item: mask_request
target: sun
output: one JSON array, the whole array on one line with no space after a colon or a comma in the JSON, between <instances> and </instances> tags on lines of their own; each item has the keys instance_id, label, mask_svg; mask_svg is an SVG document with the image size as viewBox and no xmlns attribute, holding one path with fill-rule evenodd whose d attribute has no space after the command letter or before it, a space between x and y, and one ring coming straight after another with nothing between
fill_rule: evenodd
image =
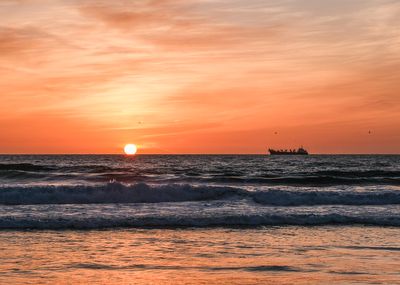
<instances>
[{"instance_id":1,"label":"sun","mask_svg":"<svg viewBox=\"0 0 400 285\"><path fill-rule=\"evenodd\" d=\"M137 146L134 144L126 144L124 148L124 150L125 154L129 155L133 155L136 154L137 150Z\"/></svg>"}]
</instances>

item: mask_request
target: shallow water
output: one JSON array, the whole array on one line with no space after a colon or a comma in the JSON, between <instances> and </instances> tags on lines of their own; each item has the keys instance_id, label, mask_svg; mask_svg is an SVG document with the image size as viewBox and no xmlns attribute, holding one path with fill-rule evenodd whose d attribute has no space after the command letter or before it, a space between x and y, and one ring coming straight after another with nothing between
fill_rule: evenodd
<instances>
[{"instance_id":1,"label":"shallow water","mask_svg":"<svg viewBox=\"0 0 400 285\"><path fill-rule=\"evenodd\" d=\"M390 228L350 226L298 227L289 226L252 229L124 229L80 231L0 231L0 284L180 284L361 284L400 284L400 259L399 228Z\"/></svg>"}]
</instances>

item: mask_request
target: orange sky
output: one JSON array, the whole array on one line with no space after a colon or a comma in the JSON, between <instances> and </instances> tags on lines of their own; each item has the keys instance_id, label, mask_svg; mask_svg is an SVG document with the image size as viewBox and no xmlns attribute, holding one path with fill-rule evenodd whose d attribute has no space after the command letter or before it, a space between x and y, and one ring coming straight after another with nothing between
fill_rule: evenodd
<instances>
[{"instance_id":1,"label":"orange sky","mask_svg":"<svg viewBox=\"0 0 400 285\"><path fill-rule=\"evenodd\" d=\"M293 148L304 144L312 153L400 153L400 3L396 0L214 0L202 0L0 0L0 153L120 153L125 143L137 143L140 153L264 153L267 147Z\"/></svg>"}]
</instances>

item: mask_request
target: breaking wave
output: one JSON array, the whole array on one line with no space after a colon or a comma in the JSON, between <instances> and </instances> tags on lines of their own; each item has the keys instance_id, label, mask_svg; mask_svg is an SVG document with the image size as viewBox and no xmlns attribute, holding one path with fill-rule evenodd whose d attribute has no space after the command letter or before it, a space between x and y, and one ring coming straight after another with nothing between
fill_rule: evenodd
<instances>
[{"instance_id":1,"label":"breaking wave","mask_svg":"<svg viewBox=\"0 0 400 285\"><path fill-rule=\"evenodd\" d=\"M58 186L0 187L0 204L9 205L52 204L103 204L126 203L152 203L197 201L239 199L247 199L259 204L267 206L301 206L324 205L381 205L400 204L400 190L379 190L358 192L353 190L323 190L305 189L287 190L275 189L252 191L236 187L212 186L196 186L185 184L150 185L143 183L128 185L116 182L100 185Z\"/></svg>"}]
</instances>

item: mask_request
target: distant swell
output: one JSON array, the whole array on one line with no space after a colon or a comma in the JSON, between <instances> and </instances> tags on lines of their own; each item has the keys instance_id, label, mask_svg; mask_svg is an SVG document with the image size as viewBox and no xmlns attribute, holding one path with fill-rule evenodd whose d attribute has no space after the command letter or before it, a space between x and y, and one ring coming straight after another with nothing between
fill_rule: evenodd
<instances>
[{"instance_id":1,"label":"distant swell","mask_svg":"<svg viewBox=\"0 0 400 285\"><path fill-rule=\"evenodd\" d=\"M44 179L48 177L46 174L43 174L39 172L30 172L19 170L8 170L4 171L0 170L0 178L7 179L17 180L34 179Z\"/></svg>"},{"instance_id":2,"label":"distant swell","mask_svg":"<svg viewBox=\"0 0 400 285\"><path fill-rule=\"evenodd\" d=\"M320 176L344 177L351 178L363 178L378 177L376 178L383 177L393 178L395 177L399 178L400 176L400 171L378 170L365 170L353 171L347 170L349 171L331 170L320 170L322 171L317 171L312 174L314 174Z\"/></svg>"},{"instance_id":3,"label":"distant swell","mask_svg":"<svg viewBox=\"0 0 400 285\"><path fill-rule=\"evenodd\" d=\"M170 184L153 186L143 183L128 185L115 182L97 186L82 185L78 186L41 186L19 187L0 187L0 204L7 205L52 204L102 204L125 203L151 203L197 201L239 199L247 199L259 204L269 206L301 206L324 205L381 205L400 204L400 191L393 190L369 191L362 192L341 190L312 190L308 189L249 191L241 188L233 187L203 186L194 186L186 184Z\"/></svg>"},{"instance_id":4,"label":"distant swell","mask_svg":"<svg viewBox=\"0 0 400 285\"><path fill-rule=\"evenodd\" d=\"M104 182L115 180L127 183L148 182L177 183L213 183L243 185L271 185L310 186L314 187L342 185L400 185L400 172L394 163L393 168L381 169L368 169L371 167L357 169L337 166L333 169L320 169L313 167L279 168L275 167L259 169L262 165L249 166L237 164L235 167L227 165L223 167L212 166L203 168L196 164L189 164L187 168L181 167L177 161L171 167L165 168L154 163L141 165L140 162L126 164L105 162L101 164L96 164L92 161L81 158L75 158L80 162L60 160L67 163L58 164L53 161L44 160L40 162L29 160L33 163L0 163L0 183L4 182L8 183L12 182L27 183L41 181L51 181L62 182L66 180L73 181Z\"/></svg>"},{"instance_id":5,"label":"distant swell","mask_svg":"<svg viewBox=\"0 0 400 285\"><path fill-rule=\"evenodd\" d=\"M2 163L4 164L0 164L0 171L9 170L29 171L49 171L54 169L52 167L39 165L27 163L14 163L6 164Z\"/></svg>"}]
</instances>

